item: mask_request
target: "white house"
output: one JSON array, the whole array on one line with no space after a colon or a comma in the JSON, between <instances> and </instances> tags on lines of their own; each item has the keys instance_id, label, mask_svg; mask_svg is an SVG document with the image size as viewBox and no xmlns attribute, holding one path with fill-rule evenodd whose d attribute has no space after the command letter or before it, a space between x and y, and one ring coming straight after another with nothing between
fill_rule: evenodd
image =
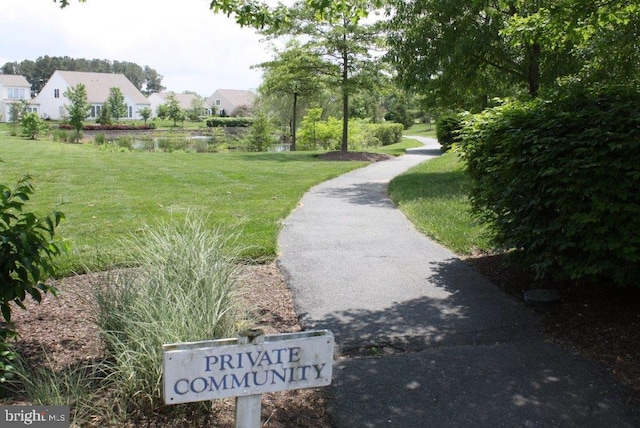
<instances>
[{"instance_id":1,"label":"white house","mask_svg":"<svg viewBox=\"0 0 640 428\"><path fill-rule=\"evenodd\" d=\"M147 98L150 104L151 109L154 115L156 115L157 107L160 105L167 103L167 99L172 93L176 98L181 108L185 110L188 110L192 108L194 100L201 99L207 112L204 112L208 115L212 114L211 110L211 106L203 99L199 96L195 94L189 93L188 94L182 93L180 94L172 92L164 92L160 93L153 93Z\"/></svg>"},{"instance_id":2,"label":"white house","mask_svg":"<svg viewBox=\"0 0 640 428\"><path fill-rule=\"evenodd\" d=\"M255 100L256 96L253 92L246 90L218 89L206 100L207 104L211 106L215 111L217 113L228 115L232 115L237 108L242 107L252 108Z\"/></svg>"},{"instance_id":3,"label":"white house","mask_svg":"<svg viewBox=\"0 0 640 428\"><path fill-rule=\"evenodd\" d=\"M31 85L24 76L18 75L10 75L0 74L0 122L7 122L10 118L10 111L11 105L22 100L31 101ZM27 109L30 111L37 111L37 106L32 105Z\"/></svg>"},{"instance_id":4,"label":"white house","mask_svg":"<svg viewBox=\"0 0 640 428\"><path fill-rule=\"evenodd\" d=\"M63 71L54 72L39 94L34 99L34 103L40 106L40 116L55 120L63 119L67 114L65 105L71 104L64 95L67 89L82 84L86 86L87 100L91 106L91 113L88 120L99 118L102 105L107 101L112 87L118 87L124 96L127 107L127 115L121 119L141 120L138 111L145 107L150 107L150 103L142 93L122 74Z\"/></svg>"}]
</instances>

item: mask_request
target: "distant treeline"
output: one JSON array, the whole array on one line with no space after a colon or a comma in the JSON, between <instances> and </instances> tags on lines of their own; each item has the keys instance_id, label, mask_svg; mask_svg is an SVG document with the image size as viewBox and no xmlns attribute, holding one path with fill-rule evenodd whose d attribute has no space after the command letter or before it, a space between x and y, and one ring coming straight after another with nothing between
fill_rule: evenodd
<instances>
[{"instance_id":1,"label":"distant treeline","mask_svg":"<svg viewBox=\"0 0 640 428\"><path fill-rule=\"evenodd\" d=\"M8 62L3 65L1 70L2 74L24 75L32 86L32 93L37 94L56 70L89 72L112 73L124 74L138 89L146 95L157 92L161 92L165 89L162 85L163 76L154 69L146 65L142 67L135 63L124 61L114 61L103 59L77 59L66 56L62 57L43 56L35 60L24 60L20 62Z\"/></svg>"}]
</instances>

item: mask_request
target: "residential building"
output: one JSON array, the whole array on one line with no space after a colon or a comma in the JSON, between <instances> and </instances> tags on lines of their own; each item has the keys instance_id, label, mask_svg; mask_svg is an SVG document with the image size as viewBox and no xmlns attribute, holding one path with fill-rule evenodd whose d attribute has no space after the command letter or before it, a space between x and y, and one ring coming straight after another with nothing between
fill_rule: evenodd
<instances>
[{"instance_id":1,"label":"residential building","mask_svg":"<svg viewBox=\"0 0 640 428\"><path fill-rule=\"evenodd\" d=\"M10 118L10 110L12 104L22 101L27 101L31 102L31 85L24 76L18 75L12 75L0 74L0 121L4 122L8 122ZM30 104L29 111L37 111L37 106Z\"/></svg>"},{"instance_id":2,"label":"residential building","mask_svg":"<svg viewBox=\"0 0 640 428\"><path fill-rule=\"evenodd\" d=\"M150 107L150 103L142 93L122 74L64 71L57 70L51 77L33 101L40 106L40 115L45 118L59 120L65 117L67 113L65 105L70 104L64 93L68 88L75 87L79 84L84 84L87 92L87 100L91 106L91 111L88 120L94 120L98 118L102 107L109 97L111 88L115 87L119 88L123 95L127 106L126 116L119 119L140 120L139 110L145 107Z\"/></svg>"},{"instance_id":3,"label":"residential building","mask_svg":"<svg viewBox=\"0 0 640 428\"><path fill-rule=\"evenodd\" d=\"M247 90L217 89L211 96L207 98L206 102L215 110L213 113L223 115L233 115L236 110L241 107L245 107L251 109L257 96L252 92Z\"/></svg>"},{"instance_id":4,"label":"residential building","mask_svg":"<svg viewBox=\"0 0 640 428\"><path fill-rule=\"evenodd\" d=\"M201 99L204 104L205 111L204 115L212 115L211 106L207 104L206 100L196 94L188 93L161 92L163 93L153 93L147 98L154 116L156 115L158 106L167 103L168 97L172 94L174 94L181 108L185 110L192 109L194 100Z\"/></svg>"}]
</instances>

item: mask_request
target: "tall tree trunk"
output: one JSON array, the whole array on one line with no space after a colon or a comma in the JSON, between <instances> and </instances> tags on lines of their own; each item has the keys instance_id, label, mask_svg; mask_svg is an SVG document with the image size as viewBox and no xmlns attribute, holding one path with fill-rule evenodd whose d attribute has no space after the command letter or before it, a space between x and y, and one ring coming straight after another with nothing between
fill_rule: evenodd
<instances>
[{"instance_id":1,"label":"tall tree trunk","mask_svg":"<svg viewBox=\"0 0 640 428\"><path fill-rule=\"evenodd\" d=\"M296 151L296 139L297 117L297 105L298 93L294 91L293 110L293 122L291 131L292 139L291 145L290 147L290 151Z\"/></svg>"},{"instance_id":2,"label":"tall tree trunk","mask_svg":"<svg viewBox=\"0 0 640 428\"><path fill-rule=\"evenodd\" d=\"M348 87L348 53L346 48L342 51L342 85L343 107L343 122L342 137L341 152L348 152L348 124L349 120ZM346 46L346 34L344 37Z\"/></svg>"},{"instance_id":3,"label":"tall tree trunk","mask_svg":"<svg viewBox=\"0 0 640 428\"><path fill-rule=\"evenodd\" d=\"M529 94L533 97L537 97L539 89L540 81L540 66L541 46L539 42L535 42L529 46L529 50L528 54L529 58L528 69L528 76Z\"/></svg>"}]
</instances>

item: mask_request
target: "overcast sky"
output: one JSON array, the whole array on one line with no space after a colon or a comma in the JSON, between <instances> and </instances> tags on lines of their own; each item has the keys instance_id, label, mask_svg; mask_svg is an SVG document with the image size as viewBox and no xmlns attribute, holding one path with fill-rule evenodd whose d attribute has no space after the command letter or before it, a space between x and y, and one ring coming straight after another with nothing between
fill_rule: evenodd
<instances>
[{"instance_id":1,"label":"overcast sky","mask_svg":"<svg viewBox=\"0 0 640 428\"><path fill-rule=\"evenodd\" d=\"M180 93L186 90L195 91L201 95L208 96L218 89L256 89L261 81L261 71L249 67L271 59L272 49L252 28L240 28L232 18L211 13L208 0L88 0L85 4L72 0L71 5L63 10L51 0L0 0L0 67L7 62L34 60L41 56L68 56L73 58L102 59L133 62L143 67L148 65L164 77L162 83L169 90Z\"/></svg>"}]
</instances>

